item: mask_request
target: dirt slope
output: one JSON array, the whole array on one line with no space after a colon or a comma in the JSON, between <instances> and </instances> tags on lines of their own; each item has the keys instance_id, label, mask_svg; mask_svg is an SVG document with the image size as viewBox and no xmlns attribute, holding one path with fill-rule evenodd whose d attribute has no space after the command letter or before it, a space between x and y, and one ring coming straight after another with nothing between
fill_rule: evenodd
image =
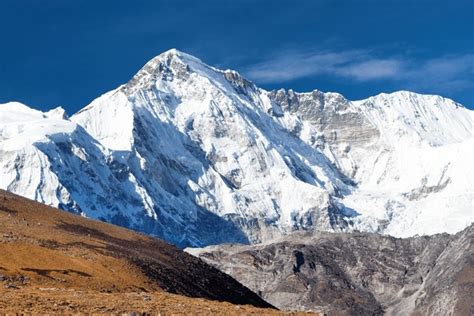
<instances>
[{"instance_id":1,"label":"dirt slope","mask_svg":"<svg viewBox=\"0 0 474 316\"><path fill-rule=\"evenodd\" d=\"M0 311L52 312L95 312L166 311L174 313L189 312L236 314L245 313L270 314L278 312L257 295L230 277L196 258L164 242L112 225L90 220L51 208L0 190ZM216 301L226 301L231 303L220 303ZM233 304L254 306L237 306Z\"/></svg>"}]
</instances>

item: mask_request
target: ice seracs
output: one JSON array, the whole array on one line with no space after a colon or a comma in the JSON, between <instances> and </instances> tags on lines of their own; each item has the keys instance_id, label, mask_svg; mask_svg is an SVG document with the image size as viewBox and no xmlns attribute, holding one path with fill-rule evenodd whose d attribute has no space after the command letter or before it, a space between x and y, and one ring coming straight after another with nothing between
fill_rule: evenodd
<instances>
[{"instance_id":1,"label":"ice seracs","mask_svg":"<svg viewBox=\"0 0 474 316\"><path fill-rule=\"evenodd\" d=\"M264 242L296 230L316 230L341 231L357 229L403 236L461 230L472 222L472 172L473 112L448 99L406 92L383 94L360 101L351 101L336 93L311 92L299 93L290 90L264 91L235 71L216 69L189 55L175 50L170 50L152 59L127 83L99 97L68 120L36 111L39 126L58 126L57 130L46 133L47 127L33 134L57 135L36 140L15 135L2 126L2 135L20 139L44 156L45 166L41 182L23 182L21 190L16 176L38 169L32 164L12 165L12 158L1 160L10 176L2 179L1 187L41 200L29 192L41 191L45 203L59 206L58 187L68 198L64 208L162 237L180 246L198 246L226 242ZM18 148L8 148L8 156L21 155ZM15 112L2 104L4 111L14 118ZM21 118L10 121L21 125Z\"/></svg>"}]
</instances>

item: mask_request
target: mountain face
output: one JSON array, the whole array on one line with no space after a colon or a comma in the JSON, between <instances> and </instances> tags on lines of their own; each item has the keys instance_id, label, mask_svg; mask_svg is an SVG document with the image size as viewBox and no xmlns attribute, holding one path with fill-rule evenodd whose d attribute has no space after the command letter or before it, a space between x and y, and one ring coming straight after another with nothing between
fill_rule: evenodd
<instances>
[{"instance_id":1,"label":"mountain face","mask_svg":"<svg viewBox=\"0 0 474 316\"><path fill-rule=\"evenodd\" d=\"M256 245L220 245L197 249L188 249L188 251L232 276L245 285L282 310L298 310L315 311L330 315L466 315L472 314L472 290L474 286L473 262L474 258L474 224L455 235L441 234L432 236L414 237L403 239L368 233L294 233L270 244Z\"/></svg>"},{"instance_id":2,"label":"mountain face","mask_svg":"<svg viewBox=\"0 0 474 316\"><path fill-rule=\"evenodd\" d=\"M462 230L473 221L473 112L450 100L441 97L404 92L380 95L359 101L349 101L339 94L322 92L298 93L291 90L265 91L232 70L218 70L185 53L170 50L152 59L127 83L103 95L68 119L60 109L42 113L16 103L0 105L0 187L47 204L161 237L181 247L233 242L254 243L269 241L296 230L315 231L349 231L356 230L385 233L400 237Z\"/></svg>"}]
</instances>

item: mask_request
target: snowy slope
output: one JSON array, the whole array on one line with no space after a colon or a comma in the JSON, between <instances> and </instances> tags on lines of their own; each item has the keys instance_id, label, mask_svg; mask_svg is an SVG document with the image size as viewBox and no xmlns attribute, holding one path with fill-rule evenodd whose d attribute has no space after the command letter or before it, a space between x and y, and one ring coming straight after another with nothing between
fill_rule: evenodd
<instances>
[{"instance_id":1,"label":"snowy slope","mask_svg":"<svg viewBox=\"0 0 474 316\"><path fill-rule=\"evenodd\" d=\"M121 216L125 204L131 214L142 209L141 202L132 194L124 193L119 182L115 178L108 164L108 157L111 153L92 138L83 128L65 118L64 110L58 109L44 113L29 108L23 104L12 102L0 105L0 186L10 191L49 205L57 206L63 209L96 218L111 220L116 216Z\"/></svg>"},{"instance_id":2,"label":"snowy slope","mask_svg":"<svg viewBox=\"0 0 474 316\"><path fill-rule=\"evenodd\" d=\"M358 209L370 215L380 214L380 210L384 210L383 219L390 222L384 232L405 238L416 234L432 234L445 231L451 233L457 232L459 228L468 226L474 219L474 181L473 166L474 156L473 113L450 100L435 96L427 96L406 92L400 92L389 95L380 95L355 104L381 132L381 138L372 158L366 154L357 180L360 184L357 191L347 199L346 205L358 205Z\"/></svg>"},{"instance_id":3,"label":"snowy slope","mask_svg":"<svg viewBox=\"0 0 474 316\"><path fill-rule=\"evenodd\" d=\"M222 71L209 66L194 57L175 50L170 50L152 59L129 82L98 98L68 120L61 111L42 113L17 104L0 105L1 157L1 187L38 200L162 237L180 246L197 246L225 242L263 242L295 230L317 230L342 231L356 229L381 232L402 236L460 231L473 221L473 112L448 99L405 92L383 94L360 101L350 101L336 93L279 91L264 91L232 70ZM18 114L19 108L29 115ZM21 164L15 163L18 159L26 161ZM61 150L67 144L71 150Z\"/></svg>"},{"instance_id":4,"label":"snowy slope","mask_svg":"<svg viewBox=\"0 0 474 316\"><path fill-rule=\"evenodd\" d=\"M292 102L297 105L286 110L305 128L300 137L311 145L316 138L315 145L323 150L339 169L357 184L350 193L339 200L342 209L354 214L354 226L361 230L382 232L402 237L418 234L432 234L440 232L457 232L460 228L468 226L474 220L473 189L473 167L472 162L474 158L473 113L452 101L438 96L423 95L403 91L391 94L382 94L365 100L352 102L342 101L337 103L338 109L330 105L327 111L308 112L307 109L328 107L327 103L320 104L320 96L298 94ZM284 97L273 96L279 105L286 106L289 93Z\"/></svg>"},{"instance_id":5,"label":"snowy slope","mask_svg":"<svg viewBox=\"0 0 474 316\"><path fill-rule=\"evenodd\" d=\"M169 202L176 212L157 218L158 207L167 208L163 196L170 193L156 190L152 192L155 199L162 202L159 206L154 204L152 200L129 171L132 168L141 168L140 162L128 160L130 167L124 162L129 153L119 151L113 152L102 146L80 126L68 120L62 119L63 115L60 110L46 113L31 109L20 103L0 104L0 187L46 204L56 206L66 210L160 236L179 244L197 245L220 241L225 242L245 242L246 238L230 224L205 210L192 210L185 202L175 197ZM219 226L221 230L220 234L214 234L214 226ZM196 221L196 226L185 225L190 221ZM180 218L180 213L184 213L186 217ZM203 235L198 241L197 235ZM196 232L197 227L202 231Z\"/></svg>"}]
</instances>

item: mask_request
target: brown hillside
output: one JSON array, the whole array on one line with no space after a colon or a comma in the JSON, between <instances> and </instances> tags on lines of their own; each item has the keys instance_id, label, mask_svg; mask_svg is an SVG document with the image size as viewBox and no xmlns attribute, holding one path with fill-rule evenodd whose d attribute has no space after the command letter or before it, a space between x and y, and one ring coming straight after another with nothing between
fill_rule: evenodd
<instances>
[{"instance_id":1,"label":"brown hillside","mask_svg":"<svg viewBox=\"0 0 474 316\"><path fill-rule=\"evenodd\" d=\"M148 237L126 229L63 212L0 190L0 311L53 312L109 312L153 311L213 313L278 313L268 303L229 276L206 264L202 261L160 240ZM220 303L216 301L226 301L230 303ZM237 306L232 304L256 306ZM254 307L267 308L263 310Z\"/></svg>"}]
</instances>

